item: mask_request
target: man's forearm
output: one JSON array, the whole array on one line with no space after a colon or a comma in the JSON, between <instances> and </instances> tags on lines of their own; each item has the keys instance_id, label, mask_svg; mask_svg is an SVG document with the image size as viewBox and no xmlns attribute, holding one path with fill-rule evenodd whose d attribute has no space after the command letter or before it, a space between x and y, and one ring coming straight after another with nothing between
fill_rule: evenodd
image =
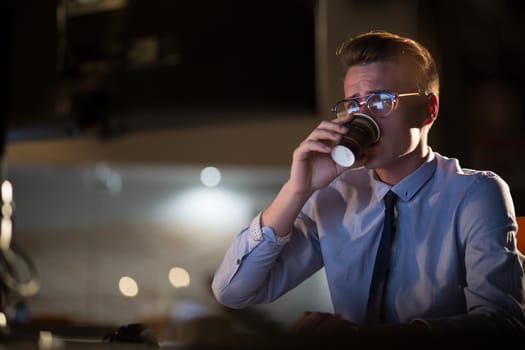
<instances>
[{"instance_id":1,"label":"man's forearm","mask_svg":"<svg viewBox=\"0 0 525 350\"><path fill-rule=\"evenodd\" d=\"M289 233L292 228L296 218L304 205L310 194L302 194L292 191L290 187L285 183L279 192L272 202L263 212L261 218L261 226L270 226L277 235L283 236Z\"/></svg>"}]
</instances>

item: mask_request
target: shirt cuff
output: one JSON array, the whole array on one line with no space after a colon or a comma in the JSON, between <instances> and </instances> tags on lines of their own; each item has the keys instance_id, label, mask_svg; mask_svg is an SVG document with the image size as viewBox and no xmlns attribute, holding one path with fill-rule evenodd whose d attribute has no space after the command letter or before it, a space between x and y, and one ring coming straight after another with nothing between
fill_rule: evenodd
<instances>
[{"instance_id":1,"label":"shirt cuff","mask_svg":"<svg viewBox=\"0 0 525 350\"><path fill-rule=\"evenodd\" d=\"M275 233L272 229L268 227L268 229L270 229L274 236L275 240L275 242L279 245L284 245L290 241L292 233L291 231L285 235L283 236L275 234Z\"/></svg>"},{"instance_id":2,"label":"shirt cuff","mask_svg":"<svg viewBox=\"0 0 525 350\"><path fill-rule=\"evenodd\" d=\"M250 233L253 240L258 242L262 241L265 237L278 245L283 245L289 242L291 238L292 232L290 232L283 236L275 234L274 230L268 226L261 226L261 213L259 213L252 221L250 225Z\"/></svg>"}]
</instances>

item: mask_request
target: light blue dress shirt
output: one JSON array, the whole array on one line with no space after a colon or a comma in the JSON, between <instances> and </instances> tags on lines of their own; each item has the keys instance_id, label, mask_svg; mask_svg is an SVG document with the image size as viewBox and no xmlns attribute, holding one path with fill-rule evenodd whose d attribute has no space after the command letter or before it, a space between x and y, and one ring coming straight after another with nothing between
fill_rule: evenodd
<instances>
[{"instance_id":1,"label":"light blue dress shirt","mask_svg":"<svg viewBox=\"0 0 525 350\"><path fill-rule=\"evenodd\" d=\"M260 226L260 215L236 237L215 274L212 289L219 302L234 308L273 301L303 281L324 266L334 310L345 318L359 324L364 322L374 263L382 232L384 213L383 197L391 188L399 197L396 206L396 232L386 293L386 318L388 322L407 323L417 319L424 321L435 330L462 330L481 326L519 329L525 325L525 297L524 256L516 249L516 234L517 228L512 198L507 184L494 173L461 168L458 161L431 152L425 163L395 186L391 186L375 179L373 171L364 168L346 171L326 187L315 192L303 208L288 239L277 241L273 229Z\"/></svg>"}]
</instances>

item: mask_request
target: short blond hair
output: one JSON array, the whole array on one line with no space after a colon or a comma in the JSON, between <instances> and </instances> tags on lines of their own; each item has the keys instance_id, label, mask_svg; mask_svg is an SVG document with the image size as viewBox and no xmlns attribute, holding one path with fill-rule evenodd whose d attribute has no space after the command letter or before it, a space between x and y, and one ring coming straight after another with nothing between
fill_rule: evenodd
<instances>
[{"instance_id":1,"label":"short blond hair","mask_svg":"<svg viewBox=\"0 0 525 350\"><path fill-rule=\"evenodd\" d=\"M416 71L415 78L416 86L419 92L427 94L431 93L439 97L439 76L435 62L431 54L424 46L412 39L389 32L385 31L371 31L359 35L350 39L342 44L337 51L337 54L341 56L341 60L343 67L345 73L352 66L374 62L391 61L407 64Z\"/></svg>"}]
</instances>

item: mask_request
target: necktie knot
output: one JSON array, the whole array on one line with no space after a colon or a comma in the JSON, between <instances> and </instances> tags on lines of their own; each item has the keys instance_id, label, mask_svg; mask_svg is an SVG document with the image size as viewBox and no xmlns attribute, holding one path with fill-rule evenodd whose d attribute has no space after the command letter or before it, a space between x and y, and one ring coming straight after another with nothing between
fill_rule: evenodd
<instances>
[{"instance_id":1,"label":"necktie knot","mask_svg":"<svg viewBox=\"0 0 525 350\"><path fill-rule=\"evenodd\" d=\"M385 195L384 200L386 209L393 209L394 206L398 198L398 197L394 192L390 191Z\"/></svg>"}]
</instances>

